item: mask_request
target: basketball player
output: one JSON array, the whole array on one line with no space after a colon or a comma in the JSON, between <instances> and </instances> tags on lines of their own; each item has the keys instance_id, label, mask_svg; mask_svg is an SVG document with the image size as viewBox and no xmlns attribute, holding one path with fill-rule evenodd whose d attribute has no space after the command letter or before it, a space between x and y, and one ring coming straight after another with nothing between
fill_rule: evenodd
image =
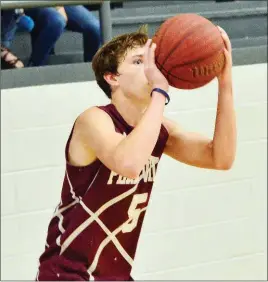
<instances>
[{"instance_id":1,"label":"basketball player","mask_svg":"<svg viewBox=\"0 0 268 282\"><path fill-rule=\"evenodd\" d=\"M220 29L226 47L225 52L226 64L218 79L219 90L217 114L213 141L198 134L184 131L179 125L163 117L164 108L168 98L169 83L155 65L154 51L156 47L147 36L141 31L117 37L102 47L94 57L93 66L97 82L101 88L111 100L111 104L89 108L77 118L66 145L66 170L60 202L49 225L45 251L41 256L37 280L85 281L90 280L101 281L132 280L131 271L138 241L160 158L163 153L183 163L202 168L225 170L230 168L235 158L236 138L236 127L232 86L232 64L231 45L227 34Z\"/></svg>"}]
</instances>

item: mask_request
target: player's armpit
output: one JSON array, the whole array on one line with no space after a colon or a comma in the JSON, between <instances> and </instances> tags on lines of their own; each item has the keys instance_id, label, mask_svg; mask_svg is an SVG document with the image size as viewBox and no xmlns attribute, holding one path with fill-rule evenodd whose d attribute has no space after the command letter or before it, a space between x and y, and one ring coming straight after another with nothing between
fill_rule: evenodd
<instances>
[{"instance_id":1,"label":"player's armpit","mask_svg":"<svg viewBox=\"0 0 268 282\"><path fill-rule=\"evenodd\" d=\"M181 162L189 165L198 167L202 168L222 170L228 169L230 168L225 166L218 163L213 154L213 140L210 139L197 133L189 132L184 130L176 123L172 121L165 118L163 123L169 132L169 138L166 145L164 152L167 155Z\"/></svg>"}]
</instances>

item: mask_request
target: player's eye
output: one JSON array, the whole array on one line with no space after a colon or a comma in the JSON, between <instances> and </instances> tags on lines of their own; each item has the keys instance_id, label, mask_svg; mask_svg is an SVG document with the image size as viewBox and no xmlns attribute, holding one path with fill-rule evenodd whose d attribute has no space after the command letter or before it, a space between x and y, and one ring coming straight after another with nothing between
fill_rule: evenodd
<instances>
[{"instance_id":1,"label":"player's eye","mask_svg":"<svg viewBox=\"0 0 268 282\"><path fill-rule=\"evenodd\" d=\"M142 64L142 60L140 59L138 59L134 61L134 64L138 64L136 65Z\"/></svg>"}]
</instances>

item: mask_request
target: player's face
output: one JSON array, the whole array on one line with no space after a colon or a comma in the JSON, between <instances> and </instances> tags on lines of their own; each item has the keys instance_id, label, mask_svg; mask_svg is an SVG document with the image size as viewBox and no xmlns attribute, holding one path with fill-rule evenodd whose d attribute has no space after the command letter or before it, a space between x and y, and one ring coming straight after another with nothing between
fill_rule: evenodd
<instances>
[{"instance_id":1,"label":"player's face","mask_svg":"<svg viewBox=\"0 0 268 282\"><path fill-rule=\"evenodd\" d=\"M145 47L138 47L128 51L123 62L119 66L118 71L120 75L118 79L119 85L124 94L136 100L143 102L148 102L150 98L151 87L149 84L144 72L144 55Z\"/></svg>"}]
</instances>

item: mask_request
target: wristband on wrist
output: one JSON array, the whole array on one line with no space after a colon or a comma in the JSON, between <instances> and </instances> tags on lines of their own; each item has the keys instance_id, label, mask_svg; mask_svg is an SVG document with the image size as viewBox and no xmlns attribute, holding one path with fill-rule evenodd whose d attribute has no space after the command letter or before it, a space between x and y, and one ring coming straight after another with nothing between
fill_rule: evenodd
<instances>
[{"instance_id":1,"label":"wristband on wrist","mask_svg":"<svg viewBox=\"0 0 268 282\"><path fill-rule=\"evenodd\" d=\"M155 91L160 93L166 97L167 101L165 104L166 105L170 102L170 98L167 92L160 88L154 88L151 93L151 95L152 97L152 93Z\"/></svg>"}]
</instances>

